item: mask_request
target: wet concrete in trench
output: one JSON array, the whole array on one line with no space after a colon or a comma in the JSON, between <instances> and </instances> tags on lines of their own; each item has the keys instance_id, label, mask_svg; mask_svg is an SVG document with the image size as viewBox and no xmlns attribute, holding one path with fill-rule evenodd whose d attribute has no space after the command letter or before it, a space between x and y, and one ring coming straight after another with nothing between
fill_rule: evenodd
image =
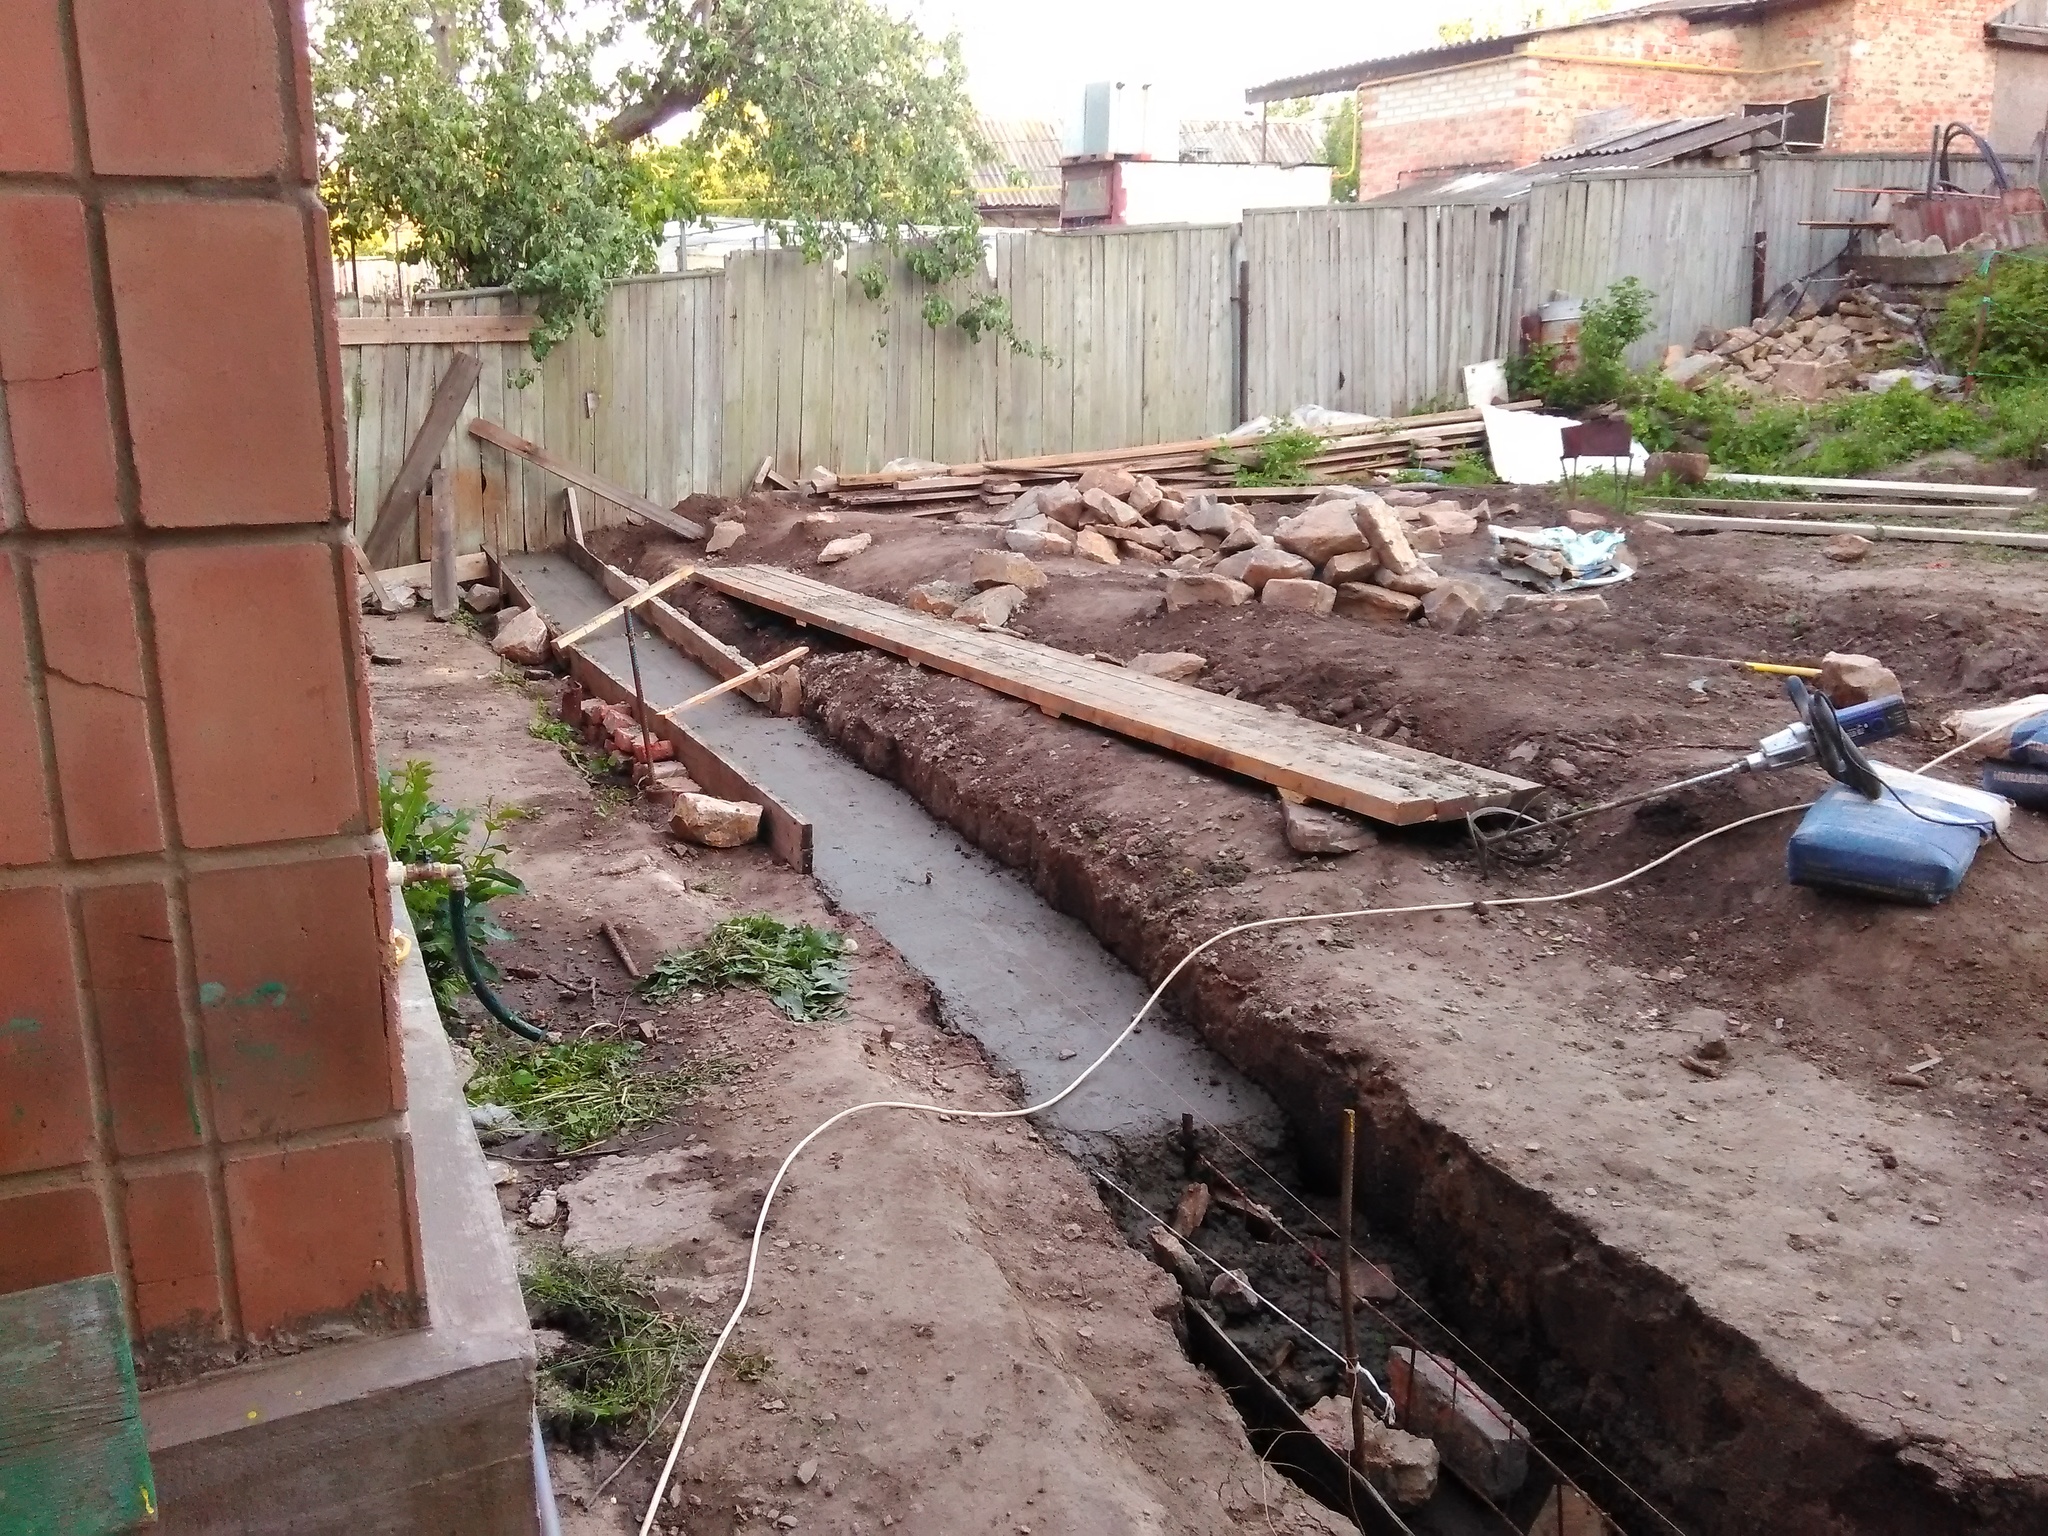
<instances>
[{"instance_id":1,"label":"wet concrete in trench","mask_svg":"<svg viewBox=\"0 0 2048 1536\"><path fill-rule=\"evenodd\" d=\"M770 716L736 695L725 695L690 711L690 730L814 825L814 874L834 902L870 923L933 985L945 1021L977 1039L999 1069L1015 1074L1027 1102L1038 1102L1065 1087L1142 1005L1150 990L1078 921L1050 909L1025 881L936 821L904 790L870 774L792 719ZM1162 1012L1044 1120L1077 1151L1105 1157L1111 1146L1177 1131L1184 1112L1255 1147L1273 1148L1285 1132L1271 1099ZM549 619L562 628L582 623L611 605L598 585L563 557L528 555L506 560ZM638 642L640 670L651 708L663 708L719 680L657 636ZM579 647L614 676L631 676L623 627L615 624Z\"/></svg>"}]
</instances>

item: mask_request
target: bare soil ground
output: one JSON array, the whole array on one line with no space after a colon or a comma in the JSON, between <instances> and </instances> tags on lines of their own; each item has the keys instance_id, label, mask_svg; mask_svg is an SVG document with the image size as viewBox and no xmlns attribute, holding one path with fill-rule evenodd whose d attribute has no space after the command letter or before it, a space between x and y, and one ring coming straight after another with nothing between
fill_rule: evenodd
<instances>
[{"instance_id":1,"label":"bare soil ground","mask_svg":"<svg viewBox=\"0 0 2048 1536\"><path fill-rule=\"evenodd\" d=\"M662 1531L977 1532L1330 1532L1349 1529L1257 1461L1227 1400L1181 1353L1173 1328L1179 1301L1170 1281L1123 1244L1081 1171L1025 1127L880 1115L848 1122L796 1168L775 1213L754 1307L735 1340L749 1379L721 1368L702 1409ZM532 815L508 828L509 861L530 892L500 905L514 941L495 950L513 1007L565 1035L614 1035L651 1025L650 1066L717 1060L731 1077L612 1155L558 1159L522 1142L498 1149L505 1216L526 1251L562 1242L589 1253L631 1253L654 1278L662 1302L713 1335L737 1297L758 1202L788 1145L828 1114L856 1101L947 1094L964 1108L1010 1102L972 1043L938 1026L925 984L875 934L828 911L815 886L758 848L720 852L676 848L638 808L608 803L527 725L552 689L506 682L482 642L414 615L369 626L375 651L399 663L373 671L380 763L426 758L445 804L516 803ZM597 929L612 921L639 962L696 941L723 917L755 910L844 929L859 943L848 1017L794 1025L755 991L715 993L656 1008L640 1000ZM629 1444L551 1450L565 1530L586 1536L634 1530L667 1445L666 1433L587 1508L583 1505ZM541 1191L556 1190L562 1214L540 1229L525 1218Z\"/></svg>"},{"instance_id":2,"label":"bare soil ground","mask_svg":"<svg viewBox=\"0 0 2048 1536\"><path fill-rule=\"evenodd\" d=\"M1694 1530L1827 1532L2034 1531L2048 1515L2047 1037L2041 876L1991 847L1947 906L1920 910L1819 895L1785 882L1786 818L1730 835L1600 901L1480 919L1463 914L1295 930L1224 946L1179 999L1210 1040L1290 1109L1313 1167L1341 1103L1367 1106L1366 1209L1413 1241L1465 1333ZM1650 786L1726 761L1790 718L1776 685L1750 674L1661 653L1803 661L1836 649L1880 655L1905 681L1917 731L1875 754L1908 766L1935 755L1935 724L1949 708L2048 688L2048 567L2035 557L1886 544L1854 568L1829 564L1815 540L1738 535L1681 538L1634 530L1641 570L1599 619L1508 618L1468 637L1244 608L1163 613L1158 576L1064 561L1011 627L1074 652L1198 651L1210 660L1200 685L1551 783L1575 800ZM1632 869L1703 830L1817 793L1812 774L1766 776L1589 824L1551 866L1481 874L1457 832L1390 833L1346 861L1298 859L1284 846L1270 792L893 660L845 646L805 666L806 709L826 734L1011 864L1148 976L1230 921L1354 906L1570 890ZM928 577L960 578L991 532L844 512L834 527L799 526L800 499L758 496L734 507L749 531L727 558L810 569L825 538L870 528L873 547L817 576L889 599ZM693 589L695 616L752 655L767 656L791 633L768 617ZM615 529L597 537L612 561L651 576L681 553L663 537ZM1723 1078L1707 1082L1679 1064L1700 1033L1719 1030L1734 1048ZM1931 1052L1943 1057L1917 1090L1886 1079ZM2023 815L2014 843L2048 854L2048 827ZM1478 543L1447 552L1451 567L1477 567Z\"/></svg>"}]
</instances>

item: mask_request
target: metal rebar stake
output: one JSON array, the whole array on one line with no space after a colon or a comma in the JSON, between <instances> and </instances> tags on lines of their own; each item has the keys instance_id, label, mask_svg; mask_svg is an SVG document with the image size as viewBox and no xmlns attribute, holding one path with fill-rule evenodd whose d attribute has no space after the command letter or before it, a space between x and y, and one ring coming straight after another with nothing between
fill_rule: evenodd
<instances>
[{"instance_id":1,"label":"metal rebar stake","mask_svg":"<svg viewBox=\"0 0 2048 1536\"><path fill-rule=\"evenodd\" d=\"M639 748L637 753L638 763L629 773L630 780L637 784L641 778L641 764L651 781L653 761L652 738L649 726L649 719L634 637L634 615L630 608L623 613L625 635L633 684L640 738Z\"/></svg>"},{"instance_id":2,"label":"metal rebar stake","mask_svg":"<svg viewBox=\"0 0 2048 1536\"><path fill-rule=\"evenodd\" d=\"M1344 1137L1341 1161L1340 1257L1339 1286L1342 1315L1342 1339L1351 1409L1352 1432L1351 1465L1362 1476L1365 1470L1364 1443L1364 1414L1355 1328L1352 1259L1352 1213L1354 1194L1356 1110L1347 1108L1343 1113Z\"/></svg>"}]
</instances>

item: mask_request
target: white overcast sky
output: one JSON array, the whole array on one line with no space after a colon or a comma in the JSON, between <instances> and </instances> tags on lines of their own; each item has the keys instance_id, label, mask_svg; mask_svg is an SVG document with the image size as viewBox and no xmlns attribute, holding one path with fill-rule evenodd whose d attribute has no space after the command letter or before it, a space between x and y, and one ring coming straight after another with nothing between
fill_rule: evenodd
<instances>
[{"instance_id":1,"label":"white overcast sky","mask_svg":"<svg viewBox=\"0 0 2048 1536\"><path fill-rule=\"evenodd\" d=\"M1181 115L1224 116L1245 112L1244 91L1254 84L1429 46L1441 22L1508 9L1492 0L894 0L931 35L959 32L970 74L970 90L979 108L993 115L1068 118L1078 115L1081 87L1090 81L1112 79L1167 87Z\"/></svg>"}]
</instances>

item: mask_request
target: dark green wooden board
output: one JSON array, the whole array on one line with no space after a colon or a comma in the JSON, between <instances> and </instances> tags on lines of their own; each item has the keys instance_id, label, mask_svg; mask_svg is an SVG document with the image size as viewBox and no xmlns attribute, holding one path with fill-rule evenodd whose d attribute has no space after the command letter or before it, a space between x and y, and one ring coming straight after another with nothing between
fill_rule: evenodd
<instances>
[{"instance_id":1,"label":"dark green wooden board","mask_svg":"<svg viewBox=\"0 0 2048 1536\"><path fill-rule=\"evenodd\" d=\"M122 1305L113 1277L103 1275L0 1296L0 1531L9 1536L97 1536L143 1529L156 1525L156 1500Z\"/></svg>"}]
</instances>

